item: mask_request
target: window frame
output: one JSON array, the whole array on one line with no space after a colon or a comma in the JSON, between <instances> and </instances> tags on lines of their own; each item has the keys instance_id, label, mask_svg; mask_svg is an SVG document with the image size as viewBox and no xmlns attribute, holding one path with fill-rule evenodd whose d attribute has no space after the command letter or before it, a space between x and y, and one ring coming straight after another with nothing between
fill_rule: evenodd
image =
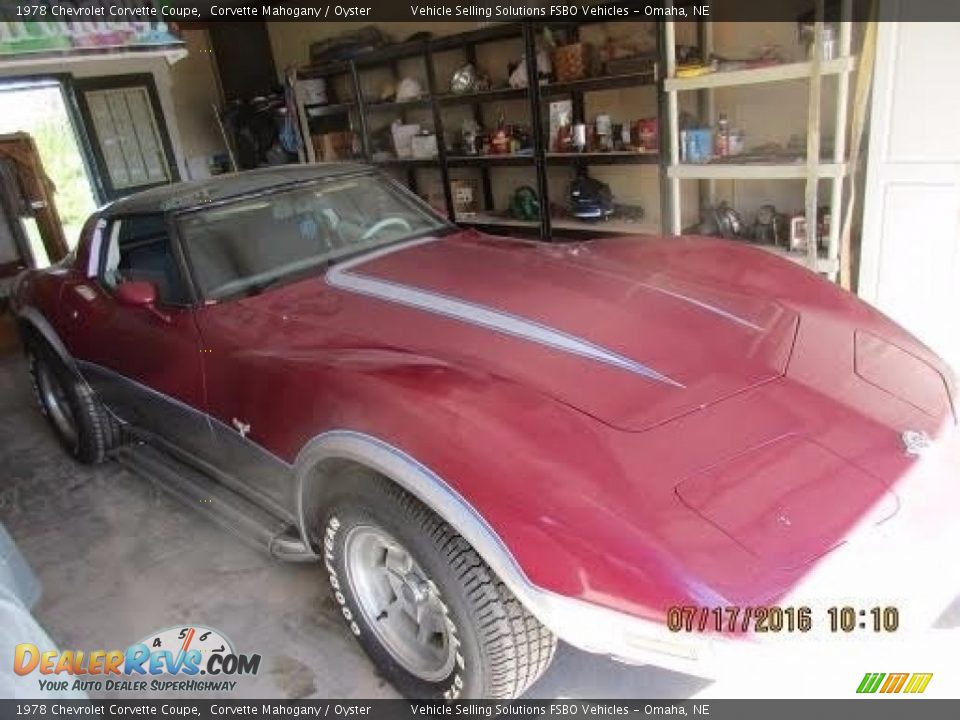
<instances>
[{"instance_id":1,"label":"window frame","mask_svg":"<svg viewBox=\"0 0 960 720\"><path fill-rule=\"evenodd\" d=\"M154 77L152 73L127 73L127 74L92 77L72 78L69 87L75 109L82 126L88 153L95 172L89 173L91 177L95 177L101 199L114 200L151 188L158 187L181 181L180 169L167 122ZM120 90L127 88L144 88L148 96L167 170L169 179L162 182L149 183L121 189L115 188L111 180L107 164L86 95L89 92Z\"/></svg>"},{"instance_id":2,"label":"window frame","mask_svg":"<svg viewBox=\"0 0 960 720\"><path fill-rule=\"evenodd\" d=\"M169 212L158 210L150 212L132 212L101 215L101 219L106 220L106 225L103 229L97 264L97 271L95 279L99 287L115 301L116 288L111 286L104 277L109 250L114 241L119 242L119 229L124 221L147 216L157 216L163 218L163 224L167 231L167 236L175 267L182 281L187 301L182 303L172 303L158 299L157 306L165 309L178 310L195 309L200 301L192 277L187 267L183 250L176 231L176 226Z\"/></svg>"},{"instance_id":3,"label":"window frame","mask_svg":"<svg viewBox=\"0 0 960 720\"><path fill-rule=\"evenodd\" d=\"M255 296L260 293L238 292L223 297L211 299L206 297L197 279L192 261L180 228L180 222L184 217L220 207L224 207L259 198L266 198L328 183L366 177L387 183L401 195L438 222L439 227L385 243L381 246L370 248L361 248L323 263L318 263L318 267L331 267L366 253L429 236L444 236L459 231L458 226L440 214L420 197L393 179L375 170L361 170L357 172L343 173L286 183L259 190L173 211L170 217L179 244L183 262L189 273L194 296L198 305L215 305ZM287 282L280 282L270 286L272 290L302 279L295 273Z\"/></svg>"}]
</instances>

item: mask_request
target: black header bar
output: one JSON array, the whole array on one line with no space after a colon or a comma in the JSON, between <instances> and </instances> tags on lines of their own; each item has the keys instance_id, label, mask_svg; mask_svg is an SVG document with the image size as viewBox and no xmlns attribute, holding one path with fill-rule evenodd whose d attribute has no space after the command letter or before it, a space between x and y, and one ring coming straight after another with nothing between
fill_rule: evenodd
<instances>
[{"instance_id":1,"label":"black header bar","mask_svg":"<svg viewBox=\"0 0 960 720\"><path fill-rule=\"evenodd\" d=\"M670 18L679 21L798 21L813 18L814 0L616 0L610 2L583 0L579 2L532 0L465 0L461 2L429 0L368 0L329 2L322 0L278 0L259 2L255 0L0 0L0 19L8 21L119 22L194 22L198 21L337 22L507 22L525 20L548 22L589 22L646 21ZM956 0L880 0L879 21L960 21L960 3ZM870 20L871 0L851 0L853 21L860 22ZM841 0L826 0L826 20L839 20Z\"/></svg>"}]
</instances>

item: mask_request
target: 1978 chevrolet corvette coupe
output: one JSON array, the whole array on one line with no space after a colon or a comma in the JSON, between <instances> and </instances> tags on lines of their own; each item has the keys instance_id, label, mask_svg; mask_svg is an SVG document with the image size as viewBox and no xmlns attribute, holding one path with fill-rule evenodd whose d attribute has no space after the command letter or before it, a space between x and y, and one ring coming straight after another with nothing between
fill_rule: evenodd
<instances>
[{"instance_id":1,"label":"1978 chevrolet corvette coupe","mask_svg":"<svg viewBox=\"0 0 960 720\"><path fill-rule=\"evenodd\" d=\"M743 244L700 238L621 238L571 244L542 244L458 230L411 194L364 165L315 165L259 171L147 191L107 205L88 221L76 251L53 268L20 276L13 299L41 407L65 448L82 463L118 456L191 498L214 497L206 506L283 558L319 561L349 629L399 691L417 697L515 697L548 668L558 638L591 652L696 672L723 648L755 647L764 630L801 632L827 624L827 606L883 609L886 626L929 627L959 591L956 385L938 357L879 313L803 268Z\"/></svg>"}]
</instances>

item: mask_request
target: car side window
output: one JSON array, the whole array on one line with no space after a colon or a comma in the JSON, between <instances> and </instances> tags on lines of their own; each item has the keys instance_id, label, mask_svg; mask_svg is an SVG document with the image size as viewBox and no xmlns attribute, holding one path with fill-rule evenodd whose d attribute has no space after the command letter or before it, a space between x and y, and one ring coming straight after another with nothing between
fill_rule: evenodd
<instances>
[{"instance_id":1,"label":"car side window","mask_svg":"<svg viewBox=\"0 0 960 720\"><path fill-rule=\"evenodd\" d=\"M158 214L124 216L115 220L107 230L107 241L100 278L104 285L112 290L124 281L144 281L152 283L156 287L158 302L167 305L189 305L190 297L174 255L165 216Z\"/></svg>"}]
</instances>

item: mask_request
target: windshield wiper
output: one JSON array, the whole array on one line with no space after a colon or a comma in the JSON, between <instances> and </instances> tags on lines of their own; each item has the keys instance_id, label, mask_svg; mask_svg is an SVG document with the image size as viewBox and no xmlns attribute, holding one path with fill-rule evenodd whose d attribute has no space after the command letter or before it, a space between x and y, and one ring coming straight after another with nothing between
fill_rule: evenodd
<instances>
[{"instance_id":1,"label":"windshield wiper","mask_svg":"<svg viewBox=\"0 0 960 720\"><path fill-rule=\"evenodd\" d=\"M248 292L252 295L257 295L262 293L277 286L305 279L317 273L321 274L327 270L334 260L326 259L317 263L301 269L282 274L274 278L253 284L248 287Z\"/></svg>"}]
</instances>

